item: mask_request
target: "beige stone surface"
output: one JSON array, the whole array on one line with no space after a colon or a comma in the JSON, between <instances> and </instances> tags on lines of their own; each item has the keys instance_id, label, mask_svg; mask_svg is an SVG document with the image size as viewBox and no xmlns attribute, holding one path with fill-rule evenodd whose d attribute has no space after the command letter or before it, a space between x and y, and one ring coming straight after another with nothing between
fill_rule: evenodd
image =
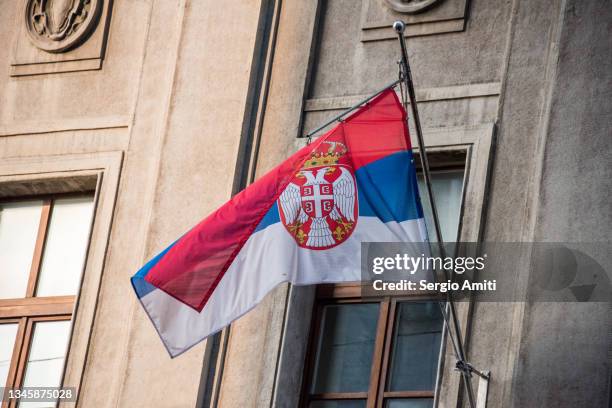
<instances>
[{"instance_id":1,"label":"beige stone surface","mask_svg":"<svg viewBox=\"0 0 612 408\"><path fill-rule=\"evenodd\" d=\"M230 196L250 74L250 68L259 15L259 2L227 1L220 7L214 1L147 1L117 0L112 3L112 13L102 68L90 71L9 77L15 37L21 34L21 5L9 0L0 2L0 63L3 73L0 77L0 160L28 158L34 162L43 162L49 158L62 162L75 154L116 153L124 156L118 185L111 229L103 236L94 236L102 243L104 266L99 283L90 285L94 295L95 319L88 327L76 326L72 343L85 345L86 360L74 363L84 367L78 405L85 407L182 407L195 405L203 361L203 343L175 360L170 359L155 331L133 294L129 278L141 265ZM67 53L65 58L78 57L79 48ZM75 383L65 384L79 387L79 379L68 375Z\"/></svg>"},{"instance_id":2,"label":"beige stone surface","mask_svg":"<svg viewBox=\"0 0 612 408\"><path fill-rule=\"evenodd\" d=\"M294 151L294 138L298 135L299 121L303 107L303 95L308 73L309 50L313 39L315 19L317 8L316 2L293 1L284 3L281 10L276 47L276 58L271 73L269 94L263 126L261 145L257 159L256 176L260 176L273 167ZM248 314L232 325L219 401L220 407L252 407L269 406L273 400L275 376L282 338L285 308L288 294L288 285L282 284L268 295L264 301ZM301 21L293 25L292 21Z\"/></svg>"}]
</instances>

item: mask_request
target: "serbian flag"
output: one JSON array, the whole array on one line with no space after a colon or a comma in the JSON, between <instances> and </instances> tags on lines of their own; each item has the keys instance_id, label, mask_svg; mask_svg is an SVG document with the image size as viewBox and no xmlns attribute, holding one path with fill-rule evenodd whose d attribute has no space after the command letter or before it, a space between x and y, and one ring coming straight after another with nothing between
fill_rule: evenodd
<instances>
[{"instance_id":1,"label":"serbian flag","mask_svg":"<svg viewBox=\"0 0 612 408\"><path fill-rule=\"evenodd\" d=\"M227 202L147 263L131 279L134 290L171 356L175 357L254 308L270 290L283 282L290 282L295 285L361 281L360 250L362 242L425 242L427 237L406 121L406 113L393 90L389 88L311 144L306 146Z\"/></svg>"}]
</instances>

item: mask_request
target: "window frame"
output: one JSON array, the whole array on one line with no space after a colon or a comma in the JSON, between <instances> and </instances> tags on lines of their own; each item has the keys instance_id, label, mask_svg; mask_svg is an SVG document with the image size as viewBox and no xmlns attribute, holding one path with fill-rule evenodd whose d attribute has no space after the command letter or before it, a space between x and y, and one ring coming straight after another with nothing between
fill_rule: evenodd
<instances>
[{"instance_id":1,"label":"window frame","mask_svg":"<svg viewBox=\"0 0 612 408\"><path fill-rule=\"evenodd\" d=\"M417 302L443 300L438 294L425 292L408 296L393 296L361 297L362 284L348 283L318 285L316 289L314 309L312 316L311 332L306 353L306 358L300 403L300 407L308 407L312 401L325 400L350 400L355 399L366 400L366 407L382 407L385 400L393 398L435 398L435 388L430 391L385 391L397 311L397 303L408 302ZM320 335L323 309L326 305L343 304L361 304L363 303L380 303L379 312L368 391L364 392L342 393L344 392L310 394L317 350L317 346ZM442 358L445 338L443 329L438 362Z\"/></svg>"},{"instance_id":2,"label":"window frame","mask_svg":"<svg viewBox=\"0 0 612 408\"><path fill-rule=\"evenodd\" d=\"M327 400L366 399L366 408L383 407L386 399L401 398L429 398L434 399L438 384L434 384L434 389L430 391L385 391L388 376L390 355L392 354L392 343L397 313L397 303L408 302L445 300L437 293L417 293L406 296L395 296L361 297L362 288L360 283L317 284L313 308L310 334L306 352L305 365L300 402L301 407L307 408L312 401ZM368 392L311 394L310 389L314 372L314 365L316 357L316 346L320 333L323 309L325 305L348 303L380 303L379 318L376 333ZM450 172L463 171L462 190L460 196L460 211L458 215L459 220L456 236L458 240L461 235L462 218L469 172L470 149L446 149L428 149L431 172ZM446 329L443 325L439 355L436 364L439 370L445 353ZM417 176L422 172L418 150L414 154ZM438 372L438 379L442 373Z\"/></svg>"},{"instance_id":3,"label":"window frame","mask_svg":"<svg viewBox=\"0 0 612 408\"><path fill-rule=\"evenodd\" d=\"M373 361L370 373L370 382L368 388L371 389L374 379L373 374L378 366L378 351L383 345L384 327L388 312L388 304L385 304L378 299L365 299L359 298L359 294L352 294L345 298L341 297L325 297L325 292L321 293L317 291L317 300L313 316L312 329L312 335L307 354L304 387L302 394L304 398L302 406L307 407L310 402L317 400L360 399L366 399L370 398L370 392L359 392L345 393L341 392L331 393L311 394L308 387L312 385L311 379L314 373L314 366L317 350L318 341L320 333L324 307L328 305L341 304L353 304L380 303L378 320L377 324L373 355ZM357 285L352 285L351 290L359 292L361 288Z\"/></svg>"},{"instance_id":4,"label":"window frame","mask_svg":"<svg viewBox=\"0 0 612 408\"><path fill-rule=\"evenodd\" d=\"M50 296L36 297L36 291L38 282L54 204L56 200L64 198L91 196L94 202L93 212L95 215L95 190L84 190L86 191L38 195L29 195L0 199L0 204L16 202L42 201L41 211L33 254L31 260L25 297L0 299L0 324L18 323L18 325L6 382L3 386L7 388L22 388L32 341L35 323L50 321L68 321L72 322L78 293L74 295ZM1 408L11 408L17 406L17 401L6 401L1 403ZM86 248L87 254L91 240L91 231L93 224L93 213ZM64 378L69 346L66 351L64 364L60 378ZM80 281L86 265L86 256L81 272Z\"/></svg>"},{"instance_id":5,"label":"window frame","mask_svg":"<svg viewBox=\"0 0 612 408\"><path fill-rule=\"evenodd\" d=\"M85 384L86 362L92 371L100 367L100 358L90 352L96 344L95 329L94 320L101 306L98 301L104 282L114 279L112 273L108 273L107 256L110 246L111 227L119 195L119 187L124 155L122 151L103 152L17 157L6 158L0 161L0 199L8 201L17 198L63 193L81 193L95 190L94 209L88 249L79 292L75 301L68 349L62 386L75 387L76 402L59 401L59 407L72 407L81 403ZM128 327L116 336L125 336Z\"/></svg>"}]
</instances>

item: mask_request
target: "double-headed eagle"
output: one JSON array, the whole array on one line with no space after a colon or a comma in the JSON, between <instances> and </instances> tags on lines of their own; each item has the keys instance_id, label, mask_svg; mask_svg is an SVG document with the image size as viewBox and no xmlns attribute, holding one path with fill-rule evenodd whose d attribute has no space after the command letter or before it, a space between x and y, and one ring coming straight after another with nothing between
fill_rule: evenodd
<instances>
[{"instance_id":1,"label":"double-headed eagle","mask_svg":"<svg viewBox=\"0 0 612 408\"><path fill-rule=\"evenodd\" d=\"M327 167L311 170L301 170L299 174L306 178L306 183L302 186L319 186L316 191L320 191L320 185L331 184L332 188L333 205L331 211L321 211L320 207L316 207L317 201L322 198L313 196L302 197L300 187L291 181L279 198L287 225L292 225L297 222L303 224L312 218L306 244L309 247L328 247L336 244L327 220L328 217L337 222L349 221L354 223L355 219L354 211L356 190L354 179L349 170L341 165L337 167ZM302 204L303 201L314 201L315 209L313 218L306 212ZM327 172L334 169L338 169L342 172L336 180L330 182L325 179ZM319 206L323 203L319 202Z\"/></svg>"}]
</instances>

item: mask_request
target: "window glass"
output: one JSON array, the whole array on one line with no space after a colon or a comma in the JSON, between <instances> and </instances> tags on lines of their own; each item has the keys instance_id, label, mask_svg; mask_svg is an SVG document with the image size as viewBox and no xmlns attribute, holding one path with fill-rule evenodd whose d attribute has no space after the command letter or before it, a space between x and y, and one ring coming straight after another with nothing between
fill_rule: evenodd
<instances>
[{"instance_id":1,"label":"window glass","mask_svg":"<svg viewBox=\"0 0 612 408\"><path fill-rule=\"evenodd\" d=\"M432 188L437 209L442 232L443 240L447 242L455 242L457 239L463 182L464 170L452 170L448 171L431 171ZM436 241L433 220L427 196L427 192L422 175L418 176L418 185L424 210L426 222L429 229L430 241Z\"/></svg>"},{"instance_id":2,"label":"window glass","mask_svg":"<svg viewBox=\"0 0 612 408\"><path fill-rule=\"evenodd\" d=\"M0 204L0 298L20 298L25 297L40 221L42 206L42 201L29 201Z\"/></svg>"},{"instance_id":3,"label":"window glass","mask_svg":"<svg viewBox=\"0 0 612 408\"><path fill-rule=\"evenodd\" d=\"M332 401L327 401L314 401L310 403L309 407L312 408L366 408L366 400L339 400L335 401L331 400Z\"/></svg>"},{"instance_id":4,"label":"window glass","mask_svg":"<svg viewBox=\"0 0 612 408\"><path fill-rule=\"evenodd\" d=\"M433 408L433 399L413 398L407 398L405 399L399 399L387 400L385 404L386 408Z\"/></svg>"},{"instance_id":5,"label":"window glass","mask_svg":"<svg viewBox=\"0 0 612 408\"><path fill-rule=\"evenodd\" d=\"M93 196L85 197L56 199L53 204L42 263L35 296L48 296L73 295L77 293L86 253L93 210Z\"/></svg>"},{"instance_id":6,"label":"window glass","mask_svg":"<svg viewBox=\"0 0 612 408\"><path fill-rule=\"evenodd\" d=\"M312 393L335 392L359 392L368 390L379 309L379 303L353 304L331 305L324 306L318 346L316 355Z\"/></svg>"},{"instance_id":7,"label":"window glass","mask_svg":"<svg viewBox=\"0 0 612 408\"><path fill-rule=\"evenodd\" d=\"M390 358L390 366L388 386L388 391L421 391L434 389L440 348L443 319L438 303L434 302L403 302L398 304L398 311L395 324L392 347Z\"/></svg>"},{"instance_id":8,"label":"window glass","mask_svg":"<svg viewBox=\"0 0 612 408\"><path fill-rule=\"evenodd\" d=\"M66 350L70 332L70 320L63 321L44 321L34 323L32 339L26 367L25 376L23 383L23 387L55 387L60 385L63 369ZM20 404L23 406L33 407L39 405L32 405L28 404Z\"/></svg>"},{"instance_id":9,"label":"window glass","mask_svg":"<svg viewBox=\"0 0 612 408\"><path fill-rule=\"evenodd\" d=\"M18 323L9 323L7 324L0 324L0 387L4 387L6 383L15 341L18 328ZM0 394L0 399L1 401L2 394Z\"/></svg>"}]
</instances>

